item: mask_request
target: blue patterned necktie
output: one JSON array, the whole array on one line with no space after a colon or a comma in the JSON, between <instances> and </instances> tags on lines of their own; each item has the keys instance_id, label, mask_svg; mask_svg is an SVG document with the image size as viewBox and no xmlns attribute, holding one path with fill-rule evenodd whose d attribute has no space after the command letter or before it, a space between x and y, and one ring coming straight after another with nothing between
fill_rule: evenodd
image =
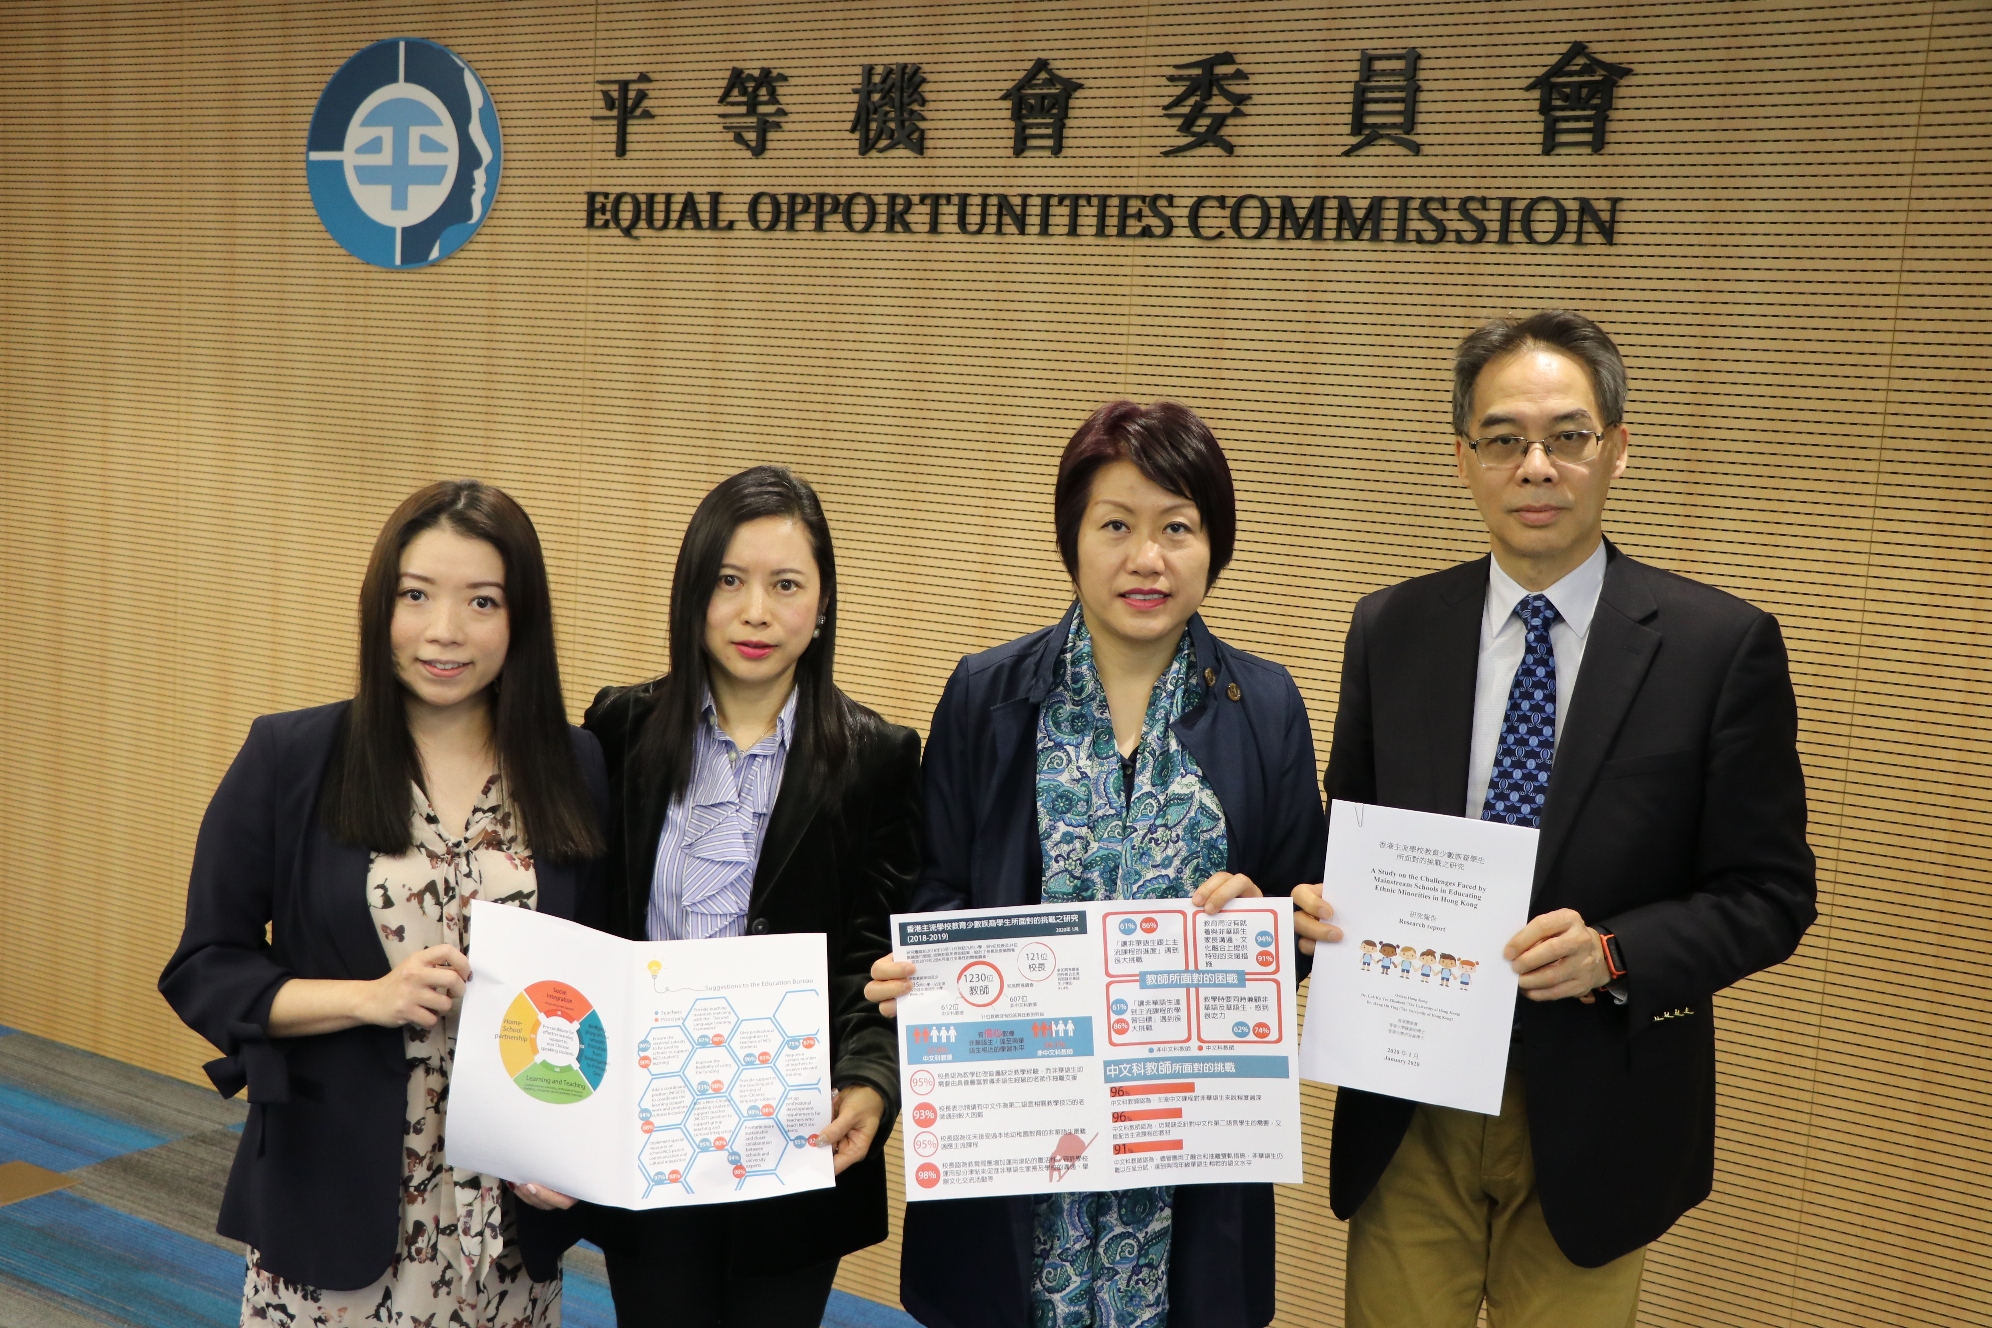
<instances>
[{"instance_id":1,"label":"blue patterned necktie","mask_svg":"<svg viewBox=\"0 0 1992 1328\"><path fill-rule=\"evenodd\" d=\"M1557 675L1549 628L1560 615L1545 595L1538 593L1523 598L1514 609L1526 625L1526 649L1511 686L1481 818L1538 828L1553 764L1557 718Z\"/></svg>"}]
</instances>

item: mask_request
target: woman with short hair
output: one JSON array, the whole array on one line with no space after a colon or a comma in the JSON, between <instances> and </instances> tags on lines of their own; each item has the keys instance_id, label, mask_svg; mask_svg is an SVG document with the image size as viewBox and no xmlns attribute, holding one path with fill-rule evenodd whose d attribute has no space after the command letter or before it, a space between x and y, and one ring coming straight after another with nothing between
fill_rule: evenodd
<instances>
[{"instance_id":1,"label":"woman with short hair","mask_svg":"<svg viewBox=\"0 0 1992 1328\"><path fill-rule=\"evenodd\" d=\"M680 1328L818 1328L841 1256L886 1238L884 1146L899 1100L894 1027L862 993L871 963L888 950L887 918L906 906L918 858L919 737L848 698L833 681L839 599L831 532L813 488L786 468L760 465L723 481L702 500L683 536L671 587L669 673L652 681L600 693L583 722L603 742L613 790L609 928L634 939L664 940L781 933L824 933L830 978L832 1119L819 1139L834 1150L836 1187L728 1205L634 1211L583 1205L584 1224L605 1255L619 1323Z\"/></svg>"},{"instance_id":2,"label":"woman with short hair","mask_svg":"<svg viewBox=\"0 0 1992 1328\"><path fill-rule=\"evenodd\" d=\"M925 855L913 907L922 910L1186 896L1214 912L1233 898L1283 893L1320 875L1326 833L1307 712L1287 670L1232 648L1211 634L1196 611L1232 556L1237 519L1228 462L1205 424L1181 404L1118 401L1099 408L1073 436L1060 462L1053 506L1058 546L1076 597L1059 623L960 662L933 716L924 771ZM930 1328L1258 1328L1272 1319L1274 1236L1270 1185L1212 1184L1006 1198L931 1201L907 1206L901 1269L901 1299ZM911 987L912 965L883 958L866 993L890 1012Z\"/></svg>"},{"instance_id":3,"label":"woman with short hair","mask_svg":"<svg viewBox=\"0 0 1992 1328\"><path fill-rule=\"evenodd\" d=\"M513 905L592 923L601 914L606 775L596 739L566 723L544 556L528 515L503 491L469 480L430 484L399 505L376 539L361 588L358 687L351 701L259 718L210 802L196 845L183 937L159 984L179 1016L226 1054L204 1068L225 1096L248 1089L249 1114L216 1229L249 1247L242 1322L532 1328L559 1323L561 1217L516 1208L502 1180L449 1167L444 1151L457 1004L469 974L468 901Z\"/></svg>"}]
</instances>

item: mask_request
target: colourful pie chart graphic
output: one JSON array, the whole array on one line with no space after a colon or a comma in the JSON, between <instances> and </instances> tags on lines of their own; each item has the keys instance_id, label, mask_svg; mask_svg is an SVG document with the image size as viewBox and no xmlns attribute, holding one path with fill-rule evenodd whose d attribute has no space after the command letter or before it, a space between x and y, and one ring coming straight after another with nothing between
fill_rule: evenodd
<instances>
[{"instance_id":1,"label":"colourful pie chart graphic","mask_svg":"<svg viewBox=\"0 0 1992 1328\"><path fill-rule=\"evenodd\" d=\"M601 1084L607 1064L607 1038L602 1024L590 1001L577 989L558 981L542 981L528 986L509 1006L499 1032L501 1059L514 1082L529 1095L549 1104L564 1105L586 1100Z\"/></svg>"}]
</instances>

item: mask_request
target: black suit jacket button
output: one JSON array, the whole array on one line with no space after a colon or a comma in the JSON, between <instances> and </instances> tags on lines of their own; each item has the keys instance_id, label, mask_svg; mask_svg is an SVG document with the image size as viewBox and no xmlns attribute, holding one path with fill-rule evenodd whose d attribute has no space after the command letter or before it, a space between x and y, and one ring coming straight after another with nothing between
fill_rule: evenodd
<instances>
[{"instance_id":1,"label":"black suit jacket button","mask_svg":"<svg viewBox=\"0 0 1992 1328\"><path fill-rule=\"evenodd\" d=\"M769 924L766 918L757 918L751 924L749 930L753 935L765 935L769 930Z\"/></svg>"},{"instance_id":2,"label":"black suit jacket button","mask_svg":"<svg viewBox=\"0 0 1992 1328\"><path fill-rule=\"evenodd\" d=\"M1216 673L1214 668L1207 667L1204 671L1204 678L1207 686L1214 686L1216 681Z\"/></svg>"},{"instance_id":3,"label":"black suit jacket button","mask_svg":"<svg viewBox=\"0 0 1992 1328\"><path fill-rule=\"evenodd\" d=\"M1240 700L1242 695L1241 690L1238 684L1234 682L1227 685L1226 694L1230 700L1235 702Z\"/></svg>"}]
</instances>

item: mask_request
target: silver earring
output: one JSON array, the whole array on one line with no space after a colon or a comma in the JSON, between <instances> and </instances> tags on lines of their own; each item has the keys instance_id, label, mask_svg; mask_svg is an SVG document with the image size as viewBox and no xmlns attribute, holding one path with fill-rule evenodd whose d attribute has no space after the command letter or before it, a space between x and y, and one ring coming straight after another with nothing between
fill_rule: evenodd
<instances>
[{"instance_id":1,"label":"silver earring","mask_svg":"<svg viewBox=\"0 0 1992 1328\"><path fill-rule=\"evenodd\" d=\"M820 639L822 626L826 619L826 616L819 616L816 629L812 632L812 639Z\"/></svg>"}]
</instances>

